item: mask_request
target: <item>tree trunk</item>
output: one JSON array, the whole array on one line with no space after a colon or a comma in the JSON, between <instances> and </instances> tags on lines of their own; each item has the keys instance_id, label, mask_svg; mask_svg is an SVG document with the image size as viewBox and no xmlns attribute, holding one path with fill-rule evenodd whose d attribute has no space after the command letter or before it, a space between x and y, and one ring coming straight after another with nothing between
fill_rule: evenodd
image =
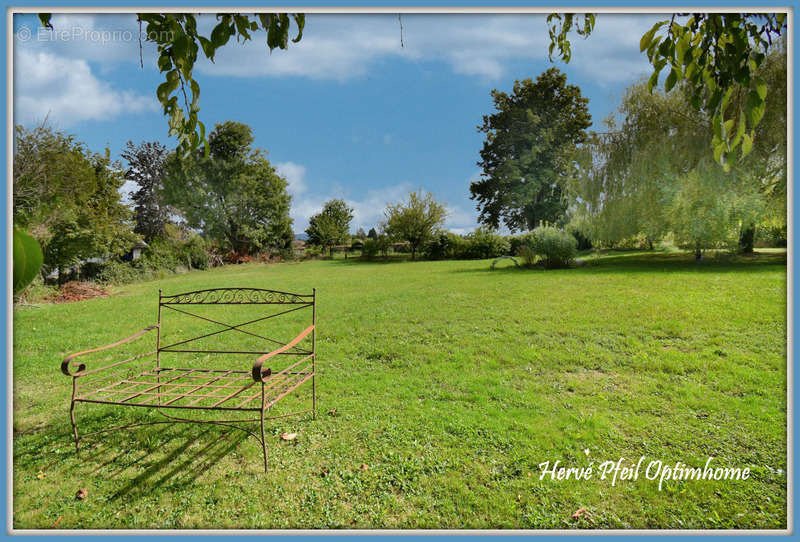
<instances>
[{"instance_id":1,"label":"tree trunk","mask_svg":"<svg viewBox=\"0 0 800 542\"><path fill-rule=\"evenodd\" d=\"M333 245L330 245L329 250L329 255L332 260L333 258L333 251L334 249Z\"/></svg>"},{"instance_id":2,"label":"tree trunk","mask_svg":"<svg viewBox=\"0 0 800 542\"><path fill-rule=\"evenodd\" d=\"M750 225L744 226L740 234L740 238L739 242L740 252L747 254L754 252L754 248L755 226L754 224L748 224Z\"/></svg>"},{"instance_id":3,"label":"tree trunk","mask_svg":"<svg viewBox=\"0 0 800 542\"><path fill-rule=\"evenodd\" d=\"M696 248L695 255L696 261L698 261L702 260L702 252L700 247Z\"/></svg>"}]
</instances>

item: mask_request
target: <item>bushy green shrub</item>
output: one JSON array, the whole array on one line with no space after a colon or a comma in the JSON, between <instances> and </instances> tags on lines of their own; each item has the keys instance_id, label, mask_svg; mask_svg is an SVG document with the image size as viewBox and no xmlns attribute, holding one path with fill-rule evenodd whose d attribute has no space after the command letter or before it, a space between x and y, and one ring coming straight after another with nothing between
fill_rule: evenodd
<instances>
[{"instance_id":1,"label":"bushy green shrub","mask_svg":"<svg viewBox=\"0 0 800 542\"><path fill-rule=\"evenodd\" d=\"M447 258L456 259L466 259L469 252L469 241L463 236L448 232L448 239Z\"/></svg>"},{"instance_id":2,"label":"bushy green shrub","mask_svg":"<svg viewBox=\"0 0 800 542\"><path fill-rule=\"evenodd\" d=\"M592 242L590 238L585 235L582 231L578 230L573 230L569 233L575 238L577 245L577 250L589 250L593 248Z\"/></svg>"},{"instance_id":3,"label":"bushy green shrub","mask_svg":"<svg viewBox=\"0 0 800 542\"><path fill-rule=\"evenodd\" d=\"M135 267L131 262L124 262L115 258L108 261L103 267L96 277L96 281L102 284L114 284L118 285L125 284L141 280L149 273L150 269L143 269L140 267Z\"/></svg>"},{"instance_id":4,"label":"bushy green shrub","mask_svg":"<svg viewBox=\"0 0 800 542\"><path fill-rule=\"evenodd\" d=\"M195 235L189 239L189 240L182 248L182 255L185 256L192 268L204 270L209 268L209 257L204 239L200 235Z\"/></svg>"},{"instance_id":5,"label":"bushy green shrub","mask_svg":"<svg viewBox=\"0 0 800 542\"><path fill-rule=\"evenodd\" d=\"M432 260L439 260L448 258L450 246L449 239L453 234L446 232L440 232L435 238L426 244L423 250L424 258Z\"/></svg>"},{"instance_id":6,"label":"bushy green shrub","mask_svg":"<svg viewBox=\"0 0 800 542\"><path fill-rule=\"evenodd\" d=\"M762 223L756 226L755 238L756 240L755 245L759 247L787 247L787 228L785 224Z\"/></svg>"},{"instance_id":7,"label":"bushy green shrub","mask_svg":"<svg viewBox=\"0 0 800 542\"><path fill-rule=\"evenodd\" d=\"M520 250L524 246L526 245L526 235L513 235L506 238L508 239L509 245L508 255L513 256L522 256Z\"/></svg>"},{"instance_id":8,"label":"bushy green shrub","mask_svg":"<svg viewBox=\"0 0 800 542\"><path fill-rule=\"evenodd\" d=\"M575 257L577 252L577 242L574 236L564 231L551 226L539 226L532 232L531 241L531 249L546 268L566 267Z\"/></svg>"},{"instance_id":9,"label":"bushy green shrub","mask_svg":"<svg viewBox=\"0 0 800 542\"><path fill-rule=\"evenodd\" d=\"M379 244L377 239L367 238L364 242L362 250L362 257L369 260L376 258L379 252Z\"/></svg>"},{"instance_id":10,"label":"bushy green shrub","mask_svg":"<svg viewBox=\"0 0 800 542\"><path fill-rule=\"evenodd\" d=\"M497 234L495 230L485 227L478 227L475 231L471 233L466 237L468 245L466 253L464 257L472 259L478 259L495 258L507 254L510 248L509 241L503 237Z\"/></svg>"},{"instance_id":11,"label":"bushy green shrub","mask_svg":"<svg viewBox=\"0 0 800 542\"><path fill-rule=\"evenodd\" d=\"M643 233L636 234L637 235L616 241L612 243L607 247L619 250L646 250L651 248L651 240Z\"/></svg>"},{"instance_id":12,"label":"bushy green shrub","mask_svg":"<svg viewBox=\"0 0 800 542\"><path fill-rule=\"evenodd\" d=\"M588 250L593 248L591 237L591 227L589 221L584 217L574 217L566 227L566 231L572 235L576 240L578 250Z\"/></svg>"},{"instance_id":13,"label":"bushy green shrub","mask_svg":"<svg viewBox=\"0 0 800 542\"><path fill-rule=\"evenodd\" d=\"M533 267L536 262L536 254L533 249L531 245L525 244L521 244L518 249L517 255L522 258L524 265L528 267Z\"/></svg>"},{"instance_id":14,"label":"bushy green shrub","mask_svg":"<svg viewBox=\"0 0 800 542\"><path fill-rule=\"evenodd\" d=\"M140 257L133 261L127 262L123 261L118 258L112 258L102 264L98 265L99 269L95 276L96 281L105 284L123 284L137 281L163 277L174 272L184 272L188 269L209 269L209 255L205 241L202 237L191 231L169 223L165 228L163 236L152 240L147 248L143 250Z\"/></svg>"},{"instance_id":15,"label":"bushy green shrub","mask_svg":"<svg viewBox=\"0 0 800 542\"><path fill-rule=\"evenodd\" d=\"M165 269L172 270L181 265L186 265L186 259L182 258L182 247L168 239L153 239L147 248L143 250L141 257L133 262L134 267L142 269L146 268L155 269Z\"/></svg>"},{"instance_id":16,"label":"bushy green shrub","mask_svg":"<svg viewBox=\"0 0 800 542\"><path fill-rule=\"evenodd\" d=\"M21 291L16 293L14 297L15 303L19 302L28 304L37 303L58 292L58 286L50 285L45 284L40 274L38 274L31 283Z\"/></svg>"}]
</instances>

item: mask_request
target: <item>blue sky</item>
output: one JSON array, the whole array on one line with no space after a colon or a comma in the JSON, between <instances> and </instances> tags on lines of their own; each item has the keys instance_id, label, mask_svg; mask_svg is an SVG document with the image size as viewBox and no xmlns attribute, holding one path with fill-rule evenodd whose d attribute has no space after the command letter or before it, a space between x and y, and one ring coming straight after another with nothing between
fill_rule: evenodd
<instances>
[{"instance_id":1,"label":"blue sky","mask_svg":"<svg viewBox=\"0 0 800 542\"><path fill-rule=\"evenodd\" d=\"M352 228L368 229L380 221L386 204L396 202L419 187L435 194L450 210L446 227L459 233L475 228L478 213L469 197L469 181L479 176L478 159L484 136L475 130L483 115L492 113L491 89L510 90L515 79L534 78L553 65L547 58L548 38L545 15L403 14L403 48L396 14L308 14L303 41L269 55L262 34L247 44L230 43L212 64L204 59L197 64L195 76L201 86L201 118L208 128L226 120L244 121L254 129L255 145L266 150L271 163L289 180L295 232L304 231L309 216L319 211L326 200L341 196L356 210ZM58 35L43 31L34 15L14 15L14 123L30 126L46 117L52 125L74 134L98 153L108 146L117 158L126 141L158 140L168 145L167 125L154 94L159 80L154 46L144 43L144 68L140 67L135 14L66 14L52 17ZM594 33L588 40L574 39L571 64L555 63L588 99L595 128L615 107L624 89L650 73L638 46L640 36L662 17L656 14L599 14ZM201 28L211 29L214 15L200 16Z\"/></svg>"}]
</instances>

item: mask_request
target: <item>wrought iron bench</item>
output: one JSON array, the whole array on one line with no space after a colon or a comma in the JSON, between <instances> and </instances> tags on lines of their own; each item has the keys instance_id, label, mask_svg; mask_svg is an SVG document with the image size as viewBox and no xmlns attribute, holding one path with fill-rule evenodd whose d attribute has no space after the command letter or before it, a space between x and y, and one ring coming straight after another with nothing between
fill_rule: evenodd
<instances>
[{"instance_id":1,"label":"wrought iron bench","mask_svg":"<svg viewBox=\"0 0 800 542\"><path fill-rule=\"evenodd\" d=\"M265 428L265 420L309 412L316 418L315 352L316 288L308 295L253 288L219 288L168 295L159 294L157 323L113 344L72 354L63 360L61 368L65 375L72 377L72 396L70 404L70 416L77 454L80 450L80 438L116 430L159 423L213 423L243 430L261 442L266 473L268 462ZM114 427L79 436L75 415L76 403L91 403L155 409L167 419ZM295 318L282 327L291 327L306 318L295 312L310 308L310 325L288 342L279 340L246 329L269 320L272 327L277 316L295 313ZM107 356L99 367L88 366L83 356L120 347L148 335L155 330L155 350L122 359ZM312 384L311 408L278 416L267 416L273 406L309 380ZM164 345L166 335L161 316L167 313L179 314L191 324L174 326L178 332L195 331L186 338ZM254 317L233 326L215 314L201 314L201 307L208 313L229 305L237 305L237 314L249 309L257 311ZM221 341L220 334L238 331L236 344L232 346ZM228 358L259 355L250 367ZM165 413L167 409L207 416L199 418L180 417ZM191 326L217 325L217 330L198 334ZM260 422L260 436L242 425ZM235 418L222 420L206 417L222 412ZM310 342L310 348L299 346Z\"/></svg>"}]
</instances>

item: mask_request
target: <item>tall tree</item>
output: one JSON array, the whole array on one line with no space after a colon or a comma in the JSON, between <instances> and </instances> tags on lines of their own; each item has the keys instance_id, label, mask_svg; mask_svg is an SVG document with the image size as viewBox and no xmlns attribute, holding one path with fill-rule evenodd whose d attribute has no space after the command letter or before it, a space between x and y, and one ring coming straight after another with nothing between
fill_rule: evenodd
<instances>
[{"instance_id":1,"label":"tall tree","mask_svg":"<svg viewBox=\"0 0 800 542\"><path fill-rule=\"evenodd\" d=\"M421 249L428 240L432 239L439 229L443 227L447 212L444 206L435 201L431 193L426 194L422 190L418 192L410 192L408 202L400 202L394 205L388 205L384 213L386 220L385 229L387 234L393 238L408 241L412 252L412 260L415 260L416 253Z\"/></svg>"},{"instance_id":2,"label":"tall tree","mask_svg":"<svg viewBox=\"0 0 800 542\"><path fill-rule=\"evenodd\" d=\"M290 247L293 236L289 214L291 198L287 191L287 181L275 171L260 149L251 149L253 139L250 127L241 123L229 121L217 125L210 135L208 157L201 149L187 159L173 153L168 157L164 182L164 201L181 212L190 227L202 230L206 236L220 241L240 255L266 249L284 250Z\"/></svg>"},{"instance_id":3,"label":"tall tree","mask_svg":"<svg viewBox=\"0 0 800 542\"><path fill-rule=\"evenodd\" d=\"M350 223L353 217L353 209L340 199L334 199L325 203L321 212L309 218L309 227L305 230L310 244L329 248L331 257L333 256L333 246L349 241L349 233Z\"/></svg>"},{"instance_id":4,"label":"tall tree","mask_svg":"<svg viewBox=\"0 0 800 542\"><path fill-rule=\"evenodd\" d=\"M16 127L14 166L14 223L30 231L43 248L43 266L45 273L58 268L60 280L65 280L67 269L89 258L121 254L129 249L137 237L133 232L130 209L122 203L119 190L124 183L120 164L111 162L109 149L102 155L91 152L71 135L56 131L44 124L32 130Z\"/></svg>"},{"instance_id":5,"label":"tall tree","mask_svg":"<svg viewBox=\"0 0 800 542\"><path fill-rule=\"evenodd\" d=\"M13 216L14 224L24 229L41 230L38 234L34 231L36 239L46 238L49 225L59 221L64 216L73 213L77 207L83 206L94 189L96 183L94 167L87 157L88 151L73 135L58 131L45 123L30 129L15 125L13 175Z\"/></svg>"},{"instance_id":6,"label":"tall tree","mask_svg":"<svg viewBox=\"0 0 800 542\"><path fill-rule=\"evenodd\" d=\"M492 96L497 112L483 117L483 123L477 129L487 135L481 152L482 178L470 184L471 199L477 200L480 212L479 221L496 229L502 220L511 231L532 229L541 221L555 222L562 217L566 209L563 193L563 181L574 170L574 158L577 146L586 139L586 130L591 124L591 117L588 112L588 99L581 96L579 87L566 84L566 76L554 67L539 75L535 83L530 80L516 81L511 95L493 89Z\"/></svg>"},{"instance_id":7,"label":"tall tree","mask_svg":"<svg viewBox=\"0 0 800 542\"><path fill-rule=\"evenodd\" d=\"M107 148L104 155L94 154L87 156L95 171L95 186L86 201L75 212L52 225L50 238L44 245L44 263L47 269L59 268L59 282L64 280L67 269L71 266L80 265L82 261L89 258L121 255L131 249L138 236L133 233L132 213L128 206L122 203L120 190L125 181L119 163L111 163L110 152Z\"/></svg>"},{"instance_id":8,"label":"tall tree","mask_svg":"<svg viewBox=\"0 0 800 542\"><path fill-rule=\"evenodd\" d=\"M157 142L143 142L136 147L132 141L128 141L125 149L120 155L128 162L128 168L125 172L125 179L136 183L138 188L132 195L136 225L134 231L142 235L147 242L157 237L161 236L169 219L169 213L162 200L161 191L163 187L164 167L164 160L167 154L167 150L165 146Z\"/></svg>"}]
</instances>

